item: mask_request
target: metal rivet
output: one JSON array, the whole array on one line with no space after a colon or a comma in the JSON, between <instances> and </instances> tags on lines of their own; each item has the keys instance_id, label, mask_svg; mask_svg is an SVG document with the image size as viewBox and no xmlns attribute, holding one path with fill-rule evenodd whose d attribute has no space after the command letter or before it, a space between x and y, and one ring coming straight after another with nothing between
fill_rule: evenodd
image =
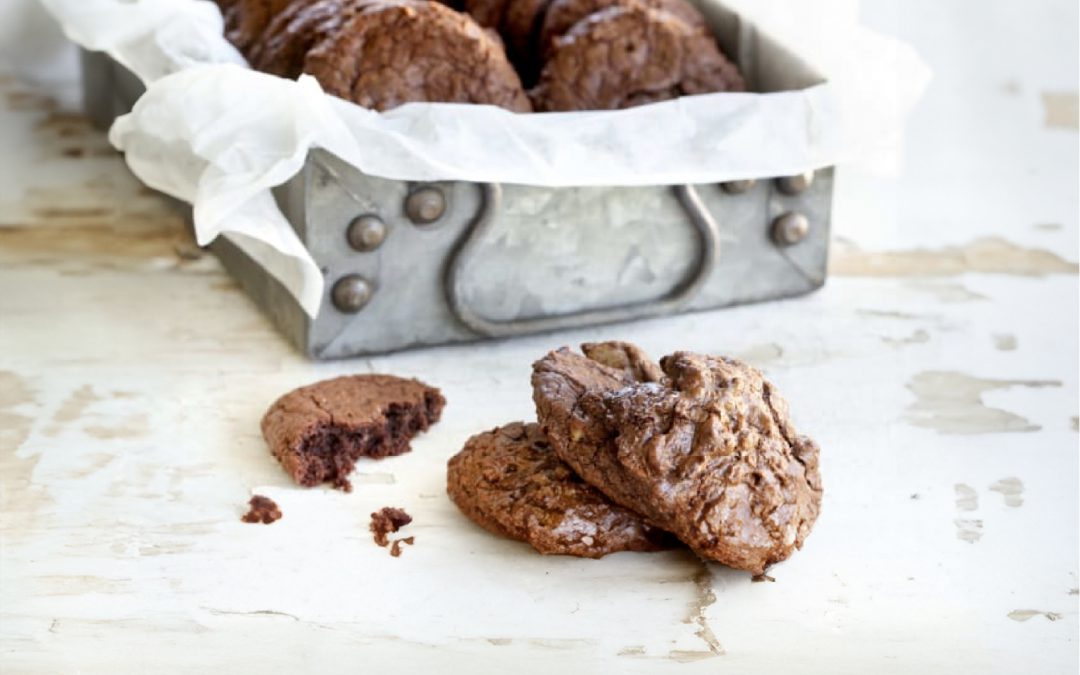
<instances>
[{"instance_id":1,"label":"metal rivet","mask_svg":"<svg viewBox=\"0 0 1080 675\"><path fill-rule=\"evenodd\" d=\"M436 221L444 214L446 207L446 200L441 190L433 187L424 187L414 191L408 195L405 205L405 213L410 220L417 224L426 224Z\"/></svg>"},{"instance_id":2,"label":"metal rivet","mask_svg":"<svg viewBox=\"0 0 1080 675\"><path fill-rule=\"evenodd\" d=\"M776 179L776 184L779 190L785 194L790 195L796 195L801 193L808 189L813 181L814 175L813 171L803 173L791 176L781 177Z\"/></svg>"},{"instance_id":3,"label":"metal rivet","mask_svg":"<svg viewBox=\"0 0 1080 675\"><path fill-rule=\"evenodd\" d=\"M720 184L723 191L729 194L740 194L746 192L752 188L757 182L753 179L745 179L741 180L728 181Z\"/></svg>"},{"instance_id":4,"label":"metal rivet","mask_svg":"<svg viewBox=\"0 0 1080 675\"><path fill-rule=\"evenodd\" d=\"M368 214L359 216L350 223L347 232L347 238L351 247L358 251L371 251L377 249L384 241L387 233L386 224L377 216Z\"/></svg>"},{"instance_id":5,"label":"metal rivet","mask_svg":"<svg viewBox=\"0 0 1080 675\"><path fill-rule=\"evenodd\" d=\"M772 225L772 237L777 244L783 246L789 246L797 244L805 238L809 232L810 225L806 216L797 212L787 212L776 218Z\"/></svg>"},{"instance_id":6,"label":"metal rivet","mask_svg":"<svg viewBox=\"0 0 1080 675\"><path fill-rule=\"evenodd\" d=\"M340 311L346 313L355 313L361 310L370 300L374 292L373 284L360 275L352 274L340 278L334 285L331 292L331 296L334 306Z\"/></svg>"}]
</instances>

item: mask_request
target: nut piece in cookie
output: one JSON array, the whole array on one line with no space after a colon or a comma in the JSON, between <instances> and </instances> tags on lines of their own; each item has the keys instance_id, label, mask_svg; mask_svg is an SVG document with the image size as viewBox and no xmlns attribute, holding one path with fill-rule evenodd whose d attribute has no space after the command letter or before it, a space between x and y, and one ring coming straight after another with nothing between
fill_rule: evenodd
<instances>
[{"instance_id":1,"label":"nut piece in cookie","mask_svg":"<svg viewBox=\"0 0 1080 675\"><path fill-rule=\"evenodd\" d=\"M628 7L639 6L666 12L681 20L690 27L706 31L705 19L698 9L685 0L553 0L548 7L542 22L537 44L541 51L546 53L554 39L565 35L578 22L599 11L615 6Z\"/></svg>"},{"instance_id":2,"label":"nut piece in cookie","mask_svg":"<svg viewBox=\"0 0 1080 675\"><path fill-rule=\"evenodd\" d=\"M586 481L612 499L679 537L701 556L761 575L769 565L785 559L802 545L818 515L822 493L817 444L792 428L786 403L757 370L733 359L678 352L662 359L663 381L635 382L630 372L607 366L563 348L535 362L532 381L538 417L556 453Z\"/></svg>"},{"instance_id":3,"label":"nut piece in cookie","mask_svg":"<svg viewBox=\"0 0 1080 675\"><path fill-rule=\"evenodd\" d=\"M249 499L249 511L240 519L246 523L255 523L270 524L278 520L282 517L282 513L276 502L269 498L261 495L255 495Z\"/></svg>"},{"instance_id":4,"label":"nut piece in cookie","mask_svg":"<svg viewBox=\"0 0 1080 675\"><path fill-rule=\"evenodd\" d=\"M303 72L313 75L328 93L375 110L384 111L406 103L419 101L490 104L518 112L528 112L531 107L517 74L509 63L499 41L467 15L455 11L440 3L423 0L386 0L381 2L365 4L311 48L305 59Z\"/></svg>"},{"instance_id":5,"label":"nut piece in cookie","mask_svg":"<svg viewBox=\"0 0 1080 675\"><path fill-rule=\"evenodd\" d=\"M712 36L671 14L639 6L625 7L615 6L592 14L580 21L565 35L555 40L536 87L529 92L537 111L557 111L618 109L673 99L685 95L744 90L745 84L735 65L720 52Z\"/></svg>"},{"instance_id":6,"label":"nut piece in cookie","mask_svg":"<svg viewBox=\"0 0 1080 675\"><path fill-rule=\"evenodd\" d=\"M334 487L352 490L347 477L360 457L382 458L407 452L412 436L437 422L446 401L438 390L421 382L387 375L353 375L324 381L294 390L282 396L269 408L261 423L262 433L274 455L298 484L309 487L330 481Z\"/></svg>"},{"instance_id":7,"label":"nut piece in cookie","mask_svg":"<svg viewBox=\"0 0 1080 675\"><path fill-rule=\"evenodd\" d=\"M596 558L619 551L653 551L668 547L674 542L670 535L650 525L636 513L612 503L599 492L582 481L552 451L538 425L516 422L469 438L462 451L448 461L447 488L451 499L467 517L493 533L528 543L541 553Z\"/></svg>"}]
</instances>

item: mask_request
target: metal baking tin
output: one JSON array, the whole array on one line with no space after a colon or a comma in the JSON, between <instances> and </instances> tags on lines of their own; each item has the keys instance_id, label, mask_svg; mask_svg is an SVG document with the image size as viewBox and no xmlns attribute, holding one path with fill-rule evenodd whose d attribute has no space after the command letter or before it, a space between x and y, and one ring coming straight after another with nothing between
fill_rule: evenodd
<instances>
[{"instance_id":1,"label":"metal baking tin","mask_svg":"<svg viewBox=\"0 0 1080 675\"><path fill-rule=\"evenodd\" d=\"M825 280L834 174L831 167L801 176L705 185L549 188L507 184L458 182L416 183L368 176L329 153L315 149L300 173L273 191L280 207L326 277L326 290L317 318L309 318L289 292L229 241L221 237L210 246L236 280L299 349L314 359L332 359L437 344L528 334L797 296L821 287ZM823 80L778 44L758 38L754 47L763 53L748 55L738 31L716 31L724 51L735 56L757 91L802 89ZM130 109L144 88L131 73L102 53L83 53L86 112L103 127ZM772 60L790 60L783 82L756 82L752 59L763 54Z\"/></svg>"}]
</instances>

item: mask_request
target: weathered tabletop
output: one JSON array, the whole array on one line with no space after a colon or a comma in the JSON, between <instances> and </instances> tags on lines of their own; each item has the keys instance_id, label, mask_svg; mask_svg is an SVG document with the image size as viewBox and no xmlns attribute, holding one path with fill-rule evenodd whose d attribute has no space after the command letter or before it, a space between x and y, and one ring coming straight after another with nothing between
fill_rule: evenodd
<instances>
[{"instance_id":1,"label":"weathered tabletop","mask_svg":"<svg viewBox=\"0 0 1080 675\"><path fill-rule=\"evenodd\" d=\"M99 132L9 75L0 79L0 527L0 670L7 672L176 671L225 666L244 672L433 670L611 672L650 670L751 673L797 663L801 672L1077 672L1077 442L1077 6L1071 2L969 3L869 3L866 20L917 45L937 76L911 124L904 175L897 180L841 172L831 278L825 290L797 300L577 332L325 364L310 363L291 350L208 254L199 251L165 201L139 186ZM763 368L790 400L797 424L820 441L826 492L822 517L803 551L772 570L776 583L751 583L749 575L701 563L685 552L616 555L597 561L539 556L526 546L493 537L463 519L444 494L444 463L471 433L532 415L528 364L550 347L610 337L629 338L657 355L679 348L738 355ZM415 375L443 388L449 402L443 421L401 458L361 464L352 493L293 487L265 449L257 420L279 392L324 377L359 370ZM413 512L416 545L394 559L371 542L367 515L386 504ZM273 526L245 525L238 519L252 491L273 496L286 515Z\"/></svg>"}]
</instances>

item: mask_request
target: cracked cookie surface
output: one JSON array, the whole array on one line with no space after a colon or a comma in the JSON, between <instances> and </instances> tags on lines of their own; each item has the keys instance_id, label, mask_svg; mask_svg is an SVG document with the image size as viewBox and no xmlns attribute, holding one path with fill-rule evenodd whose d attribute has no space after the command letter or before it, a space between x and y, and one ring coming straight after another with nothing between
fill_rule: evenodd
<instances>
[{"instance_id":1,"label":"cracked cookie surface","mask_svg":"<svg viewBox=\"0 0 1080 675\"><path fill-rule=\"evenodd\" d=\"M610 357L599 357L603 362L563 349L549 354L534 364L533 385L538 418L555 451L575 472L614 501L641 514L650 521L676 535L702 557L761 575L770 564L784 560L802 545L819 513L822 492L817 444L792 428L786 403L759 371L737 360L678 351L660 361L663 377L642 381L643 369L620 368ZM604 352L591 344L584 351L593 357Z\"/></svg>"},{"instance_id":2,"label":"cracked cookie surface","mask_svg":"<svg viewBox=\"0 0 1080 675\"><path fill-rule=\"evenodd\" d=\"M252 67L263 72L294 79L301 74L308 51L328 36L339 30L342 24L363 6L376 0L295 0L270 21L258 40L250 45L247 56Z\"/></svg>"},{"instance_id":3,"label":"cracked cookie surface","mask_svg":"<svg viewBox=\"0 0 1080 675\"><path fill-rule=\"evenodd\" d=\"M597 12L615 6L627 7L640 6L666 12L682 21L690 27L705 30L706 24L704 17L695 7L685 0L552 0L547 8L541 24L538 45L542 51L547 51L554 39L564 35L580 21Z\"/></svg>"},{"instance_id":4,"label":"cracked cookie surface","mask_svg":"<svg viewBox=\"0 0 1080 675\"><path fill-rule=\"evenodd\" d=\"M289 475L300 485L309 487L328 482L339 489L351 490L348 476L360 456L378 459L407 452L411 438L437 421L446 402L438 390L419 381L386 375L366 374L339 377L296 389L282 396L269 407L261 422L262 433L272 452Z\"/></svg>"},{"instance_id":5,"label":"cracked cookie surface","mask_svg":"<svg viewBox=\"0 0 1080 675\"><path fill-rule=\"evenodd\" d=\"M222 10L226 38L246 56L250 55L249 51L259 40L274 18L292 5L306 5L312 0L231 0L226 4L219 4Z\"/></svg>"},{"instance_id":6,"label":"cracked cookie surface","mask_svg":"<svg viewBox=\"0 0 1080 675\"><path fill-rule=\"evenodd\" d=\"M315 76L326 92L374 110L384 111L409 102L438 102L491 104L517 112L528 112L531 107L517 74L511 66L499 41L469 16L455 11L440 3L421 0L386 0L362 6L309 50L302 71Z\"/></svg>"},{"instance_id":7,"label":"cracked cookie surface","mask_svg":"<svg viewBox=\"0 0 1080 675\"><path fill-rule=\"evenodd\" d=\"M670 535L650 525L636 513L613 503L574 474L566 464L554 454L538 425L515 422L471 437L460 452L448 461L447 493L463 513L480 526L496 534L528 543L543 554L560 554L594 558L621 551L655 551L678 543Z\"/></svg>"},{"instance_id":8,"label":"cracked cookie surface","mask_svg":"<svg viewBox=\"0 0 1080 675\"><path fill-rule=\"evenodd\" d=\"M745 84L736 66L721 53L712 36L669 13L637 5L627 7L615 6L596 12L581 20L563 36L555 39L536 86L529 92L536 111L608 110L632 107L697 94L744 91Z\"/></svg>"}]
</instances>

